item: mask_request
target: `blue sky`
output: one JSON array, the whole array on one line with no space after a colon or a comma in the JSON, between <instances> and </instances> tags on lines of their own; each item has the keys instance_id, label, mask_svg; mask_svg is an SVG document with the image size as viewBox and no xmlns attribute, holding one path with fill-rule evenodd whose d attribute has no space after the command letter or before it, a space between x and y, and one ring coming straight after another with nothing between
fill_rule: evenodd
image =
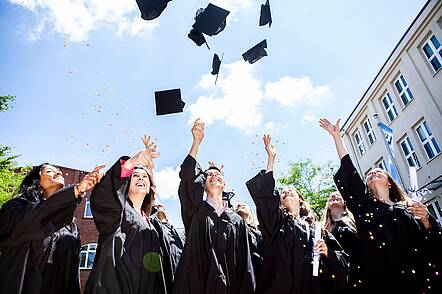
<instances>
[{"instance_id":1,"label":"blue sky","mask_svg":"<svg viewBox=\"0 0 442 294\"><path fill-rule=\"evenodd\" d=\"M224 165L229 190L235 189L239 200L252 204L244 183L265 165L265 153L261 139L264 132L270 129L279 159L274 171L278 177L286 170L289 162L309 157L317 162L336 161L334 147L330 139L317 125L318 117L346 119L402 35L425 3L421 0L362 1L326 0L309 1L271 0L273 23L271 28L258 26L260 4L265 0L215 0L211 2L231 11L226 29L217 36L207 37L211 50L197 46L187 38L196 10L209 4L202 0L173 0L158 19L148 22L141 19L135 0L7 0L0 2L0 95L15 95L14 109L0 115L1 144L14 146L14 152L20 154L19 164L37 164L43 161L86 170L103 163L110 165L121 155L133 155L141 146L140 136L146 132L156 138L162 156L155 161L161 200L169 209L173 223L180 223L179 206L176 193L178 168L190 148L192 119L200 116L207 121L206 136L200 149L199 160L206 167L208 159ZM180 87L186 105L184 113L159 117L155 116L153 91ZM268 56L251 66L242 60L241 54L266 37L268 44ZM217 85L210 73L213 53L225 54Z\"/></svg>"}]
</instances>

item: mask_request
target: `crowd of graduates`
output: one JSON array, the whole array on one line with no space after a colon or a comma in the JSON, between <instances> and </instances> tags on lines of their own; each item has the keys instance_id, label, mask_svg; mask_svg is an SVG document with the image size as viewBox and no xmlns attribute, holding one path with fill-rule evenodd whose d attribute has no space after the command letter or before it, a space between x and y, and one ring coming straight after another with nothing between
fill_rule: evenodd
<instances>
[{"instance_id":1,"label":"crowd of graduates","mask_svg":"<svg viewBox=\"0 0 442 294\"><path fill-rule=\"evenodd\" d=\"M106 166L98 166L74 186L65 186L63 175L56 166L46 163L36 166L27 174L14 198L0 208L0 293L69 293L80 294L78 266L79 262L80 234L73 215L75 208L89 190L94 221L99 233L98 245L93 267L83 293L171 294L253 294L368 293L442 293L442 256L439 251L442 247L442 230L423 203L412 201L385 170L377 168L370 171L364 181L357 172L342 142L339 131L339 120L334 124L323 118L318 124L333 138L340 161L340 167L334 177L337 190L329 196L322 221L316 215L300 192L293 186L276 189L273 172L276 152L269 135L263 136L263 146L267 154L267 166L245 184L256 206L256 217L244 202L234 207L229 203L231 195L225 191L226 184L222 167L211 162L206 170L197 162L197 154L205 133L205 125L198 118L192 128L193 144L181 167L178 193L186 236L181 236L169 222L165 207L155 202L156 186L153 161L159 156L156 145L147 136L143 137L144 148L132 157L122 156L105 174L101 172Z\"/></svg>"}]
</instances>

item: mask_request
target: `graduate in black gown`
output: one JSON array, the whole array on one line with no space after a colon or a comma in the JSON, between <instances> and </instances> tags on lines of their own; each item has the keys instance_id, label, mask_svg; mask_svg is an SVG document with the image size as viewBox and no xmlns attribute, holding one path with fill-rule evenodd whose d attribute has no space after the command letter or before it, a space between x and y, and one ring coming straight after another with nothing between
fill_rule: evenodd
<instances>
[{"instance_id":1,"label":"graduate in black gown","mask_svg":"<svg viewBox=\"0 0 442 294\"><path fill-rule=\"evenodd\" d=\"M182 252L184 246L184 242L178 232L175 228L169 221L167 212L164 206L158 203L155 207L155 212L152 216L152 221L157 232L158 232L160 240L163 259L162 258L167 290L169 294L172 293L173 287L173 280Z\"/></svg>"},{"instance_id":2,"label":"graduate in black gown","mask_svg":"<svg viewBox=\"0 0 442 294\"><path fill-rule=\"evenodd\" d=\"M204 172L196 160L198 148L204 136L204 124L198 119L192 128L193 140L192 148L181 166L180 177L179 196L181 204L181 212L186 234L186 240L184 248L175 277L174 293L185 294L238 294L253 293L255 282L248 243L247 228L245 222L241 217L228 207L226 202L222 200L222 193L225 187L225 181L221 170L213 166ZM208 196L204 201L204 190Z\"/></svg>"},{"instance_id":3,"label":"graduate in black gown","mask_svg":"<svg viewBox=\"0 0 442 294\"><path fill-rule=\"evenodd\" d=\"M273 176L273 168L276 152L269 135L264 135L264 143L268 156L267 170L263 171L247 182L247 187L257 207L258 219L263 236L264 244L263 264L257 277L256 294L274 294L338 293L345 289L348 269L348 257L334 237L326 231L322 229L322 238L314 245L314 224L310 224L302 218L309 216L311 208L294 188L284 188L281 197L275 187L275 180ZM314 278L312 264L314 252L320 254L319 265L319 275Z\"/></svg>"},{"instance_id":4,"label":"graduate in black gown","mask_svg":"<svg viewBox=\"0 0 442 294\"><path fill-rule=\"evenodd\" d=\"M4 204L0 210L0 293L49 293L70 293L75 294L80 293L78 270L79 236L77 227L73 222L74 211L86 191L92 188L100 179L99 170L105 166L100 166L96 168L75 186L64 187L64 178L60 170L54 166L46 163L32 168L23 181L16 196ZM64 252L68 256L60 258L60 252Z\"/></svg>"},{"instance_id":5,"label":"graduate in black gown","mask_svg":"<svg viewBox=\"0 0 442 294\"><path fill-rule=\"evenodd\" d=\"M262 264L263 242L262 234L259 229L259 225L257 220L253 214L251 210L246 203L238 203L234 211L246 221L250 249L255 276L257 276L259 272L260 268Z\"/></svg>"},{"instance_id":6,"label":"graduate in black gown","mask_svg":"<svg viewBox=\"0 0 442 294\"><path fill-rule=\"evenodd\" d=\"M326 119L320 119L320 126L332 135L341 163L340 167L334 178L335 182L349 209L354 215L358 233L358 239L361 252L362 286L365 293L442 293L440 286L441 278L440 258L441 238L441 228L429 214L425 205L419 202L412 202L386 171L376 168L368 173L365 185L355 168L344 146L340 135L339 120L334 125Z\"/></svg>"},{"instance_id":7,"label":"graduate in black gown","mask_svg":"<svg viewBox=\"0 0 442 294\"><path fill-rule=\"evenodd\" d=\"M348 209L343 198L339 192L337 191L331 193L327 201L324 216L324 228L332 234L350 257L350 269L347 293L358 293L362 286L360 260L360 253L356 226L354 218L352 214Z\"/></svg>"},{"instance_id":8,"label":"graduate in black gown","mask_svg":"<svg viewBox=\"0 0 442 294\"><path fill-rule=\"evenodd\" d=\"M167 293L163 268L159 236L150 218L155 192L155 186L153 174L153 158L160 156L156 151L156 145L150 142L150 137L144 141L146 148L130 158L126 156L121 157L107 172L100 183L93 190L90 198L94 221L99 233L98 247L92 270L85 287L85 293L103 293L110 294L114 293L135 294L160 294Z\"/></svg>"}]
</instances>

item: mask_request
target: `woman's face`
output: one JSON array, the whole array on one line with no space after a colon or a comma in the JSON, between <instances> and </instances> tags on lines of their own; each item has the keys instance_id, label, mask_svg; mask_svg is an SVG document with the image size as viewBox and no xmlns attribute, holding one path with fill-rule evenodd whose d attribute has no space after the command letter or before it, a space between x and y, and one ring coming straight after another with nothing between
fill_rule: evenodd
<instances>
[{"instance_id":1,"label":"woman's face","mask_svg":"<svg viewBox=\"0 0 442 294\"><path fill-rule=\"evenodd\" d=\"M129 188L129 192L131 195L136 194L144 194L144 195L148 193L150 189L150 183L148 174L145 170L141 169L135 169L131 176L130 186Z\"/></svg>"},{"instance_id":2,"label":"woman's face","mask_svg":"<svg viewBox=\"0 0 442 294\"><path fill-rule=\"evenodd\" d=\"M339 192L335 192L331 194L330 195L328 199L328 206L329 208L334 207L344 208L345 205L344 200L340 193Z\"/></svg>"},{"instance_id":3,"label":"woman's face","mask_svg":"<svg viewBox=\"0 0 442 294\"><path fill-rule=\"evenodd\" d=\"M375 185L388 186L389 183L387 175L385 171L379 168L374 168L376 169L373 169L367 174L366 181L368 188L373 189Z\"/></svg>"},{"instance_id":4,"label":"woman's face","mask_svg":"<svg viewBox=\"0 0 442 294\"><path fill-rule=\"evenodd\" d=\"M280 200L282 205L288 208L295 206L295 207L299 206L300 200L298 193L294 189L289 187L290 188L284 188L281 194Z\"/></svg>"},{"instance_id":5,"label":"woman's face","mask_svg":"<svg viewBox=\"0 0 442 294\"><path fill-rule=\"evenodd\" d=\"M49 195L47 192L53 190L58 190L64 187L65 181L61 171L57 168L53 166L49 165L46 165L41 169L40 174L40 181L39 183L41 188Z\"/></svg>"}]
</instances>

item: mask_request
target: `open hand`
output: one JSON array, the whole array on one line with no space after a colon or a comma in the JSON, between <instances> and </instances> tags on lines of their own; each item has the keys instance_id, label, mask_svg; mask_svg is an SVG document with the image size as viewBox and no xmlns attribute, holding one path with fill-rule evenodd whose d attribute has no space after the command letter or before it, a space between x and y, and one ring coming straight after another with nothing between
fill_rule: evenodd
<instances>
[{"instance_id":1,"label":"open hand","mask_svg":"<svg viewBox=\"0 0 442 294\"><path fill-rule=\"evenodd\" d=\"M194 142L195 143L198 145L201 143L204 137L204 135L205 123L199 118L198 117L195 121L193 126L191 130L193 136Z\"/></svg>"},{"instance_id":2,"label":"open hand","mask_svg":"<svg viewBox=\"0 0 442 294\"><path fill-rule=\"evenodd\" d=\"M333 137L340 136L340 128L339 123L340 125L340 120L339 118L336 122L336 124L333 124L328 120L324 118L321 118L319 122L320 126L321 127L332 135Z\"/></svg>"},{"instance_id":3,"label":"open hand","mask_svg":"<svg viewBox=\"0 0 442 294\"><path fill-rule=\"evenodd\" d=\"M99 171L107 166L105 165L101 165L96 167L92 171L85 176L75 188L75 195L78 196L84 197L87 191L91 190L101 179L101 178L105 175Z\"/></svg>"},{"instance_id":4,"label":"open hand","mask_svg":"<svg viewBox=\"0 0 442 294\"><path fill-rule=\"evenodd\" d=\"M274 160L276 156L276 151L275 147L271 144L271 137L269 134L265 134L263 137L264 146L269 158L270 159Z\"/></svg>"}]
</instances>

